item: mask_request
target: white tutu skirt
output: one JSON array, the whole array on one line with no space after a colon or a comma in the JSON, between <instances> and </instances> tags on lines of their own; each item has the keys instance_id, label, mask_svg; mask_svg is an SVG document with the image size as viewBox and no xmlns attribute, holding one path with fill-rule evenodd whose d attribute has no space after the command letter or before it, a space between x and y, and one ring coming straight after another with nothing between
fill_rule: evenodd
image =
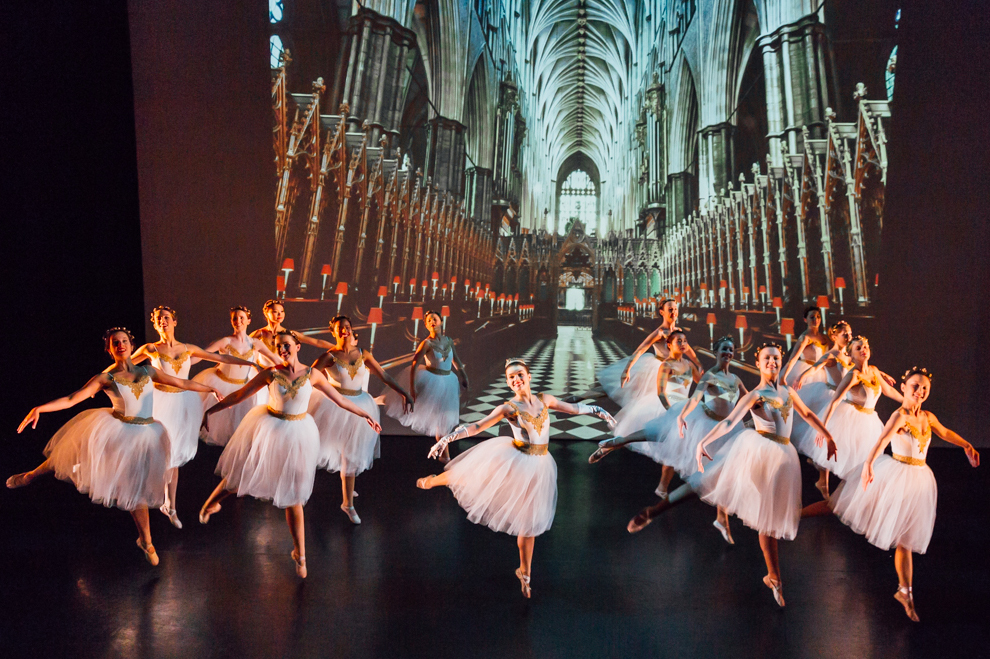
<instances>
[{"instance_id":1,"label":"white tutu skirt","mask_svg":"<svg viewBox=\"0 0 990 659\"><path fill-rule=\"evenodd\" d=\"M626 445L629 450L646 456L659 463L661 447L659 434L650 431L655 429L659 421L667 416L669 412L662 404L658 396L651 397L647 395L626 408L620 410L618 417L628 410L627 426L638 425L637 430L643 430L649 441L632 442ZM615 431L615 436L624 436L632 432L620 433L618 424ZM682 408L682 403L675 405L672 409L676 408L675 418Z\"/></svg>"},{"instance_id":2,"label":"white tutu skirt","mask_svg":"<svg viewBox=\"0 0 990 659\"><path fill-rule=\"evenodd\" d=\"M153 393L154 418L162 423L168 431L171 444L171 461L169 467L180 467L195 457L198 446L200 428L204 412L204 403L197 392L183 390L176 393L164 392L156 388Z\"/></svg>"},{"instance_id":3,"label":"white tutu skirt","mask_svg":"<svg viewBox=\"0 0 990 659\"><path fill-rule=\"evenodd\" d=\"M226 479L226 487L240 496L248 496L272 501L276 507L283 508L305 503L312 493L320 450L319 435L316 424L311 416L298 420L281 419L269 414L266 407L258 406L249 412L234 433L224 450L217 465L216 473Z\"/></svg>"},{"instance_id":4,"label":"white tutu skirt","mask_svg":"<svg viewBox=\"0 0 990 659\"><path fill-rule=\"evenodd\" d=\"M789 444L780 444L748 429L743 429L705 465L705 471L694 475L689 482L700 498L711 505L720 506L743 521L745 525L761 533L778 539L791 540L796 536L801 512L801 471L796 450Z\"/></svg>"},{"instance_id":5,"label":"white tutu skirt","mask_svg":"<svg viewBox=\"0 0 990 659\"><path fill-rule=\"evenodd\" d=\"M320 444L319 467L332 472L341 472L348 476L355 476L371 468L373 461L380 456L380 437L369 425L366 419L341 408L321 392L313 391L310 398L309 411L318 427ZM363 391L360 396L346 397L352 402L368 413L376 422L380 420L378 406L371 395Z\"/></svg>"},{"instance_id":6,"label":"white tutu skirt","mask_svg":"<svg viewBox=\"0 0 990 659\"><path fill-rule=\"evenodd\" d=\"M211 415L209 421L209 431L201 432L200 437L207 443L224 447L241 421L253 407L267 402L267 388L265 388L265 401L259 401L258 395L252 396L232 407ZM217 376L216 369L211 368L198 373L193 380L216 389L225 397L230 395L246 385L231 383L226 381ZM217 398L213 393L199 395L203 403L203 411L207 410L218 403Z\"/></svg>"},{"instance_id":7,"label":"white tutu skirt","mask_svg":"<svg viewBox=\"0 0 990 659\"><path fill-rule=\"evenodd\" d=\"M827 446L824 441L821 447L814 445L814 438L809 442L805 442L808 457L820 468L830 470L840 479L847 480L852 472L864 462L882 434L883 424L875 411L863 412L847 402L839 402L827 426L835 441L837 453L834 459L827 460Z\"/></svg>"},{"instance_id":8,"label":"white tutu skirt","mask_svg":"<svg viewBox=\"0 0 990 659\"><path fill-rule=\"evenodd\" d=\"M627 357L622 359L599 371L596 375L599 382L609 398L622 407L627 406L646 396L652 395L656 398L657 392L657 376L662 362L651 349L639 358L630 370L629 380L624 386L620 386L622 375L631 358Z\"/></svg>"},{"instance_id":9,"label":"white tutu skirt","mask_svg":"<svg viewBox=\"0 0 990 659\"><path fill-rule=\"evenodd\" d=\"M385 410L387 414L418 434L433 437L446 435L459 424L459 380L455 374L437 375L423 368L418 368L415 377L416 400L413 413L403 413L403 397L389 387L385 394ZM409 381L409 367L401 372L396 381L405 386Z\"/></svg>"},{"instance_id":10,"label":"white tutu skirt","mask_svg":"<svg viewBox=\"0 0 990 659\"><path fill-rule=\"evenodd\" d=\"M803 384L802 388L797 392L800 398L807 406L813 412L822 420L823 416L835 393L835 388L829 386L828 382L814 382L810 384ZM815 442L818 432L800 416L796 415L793 421L791 440L799 453L810 457L815 449Z\"/></svg>"},{"instance_id":11,"label":"white tutu skirt","mask_svg":"<svg viewBox=\"0 0 990 659\"><path fill-rule=\"evenodd\" d=\"M901 546L920 554L925 553L931 537L936 517L937 487L933 472L927 465L915 466L899 462L884 453L874 462L874 479L864 491L861 482L862 465L852 472L832 495L830 505L838 518L858 534L864 535L871 544L885 550Z\"/></svg>"},{"instance_id":12,"label":"white tutu skirt","mask_svg":"<svg viewBox=\"0 0 990 659\"><path fill-rule=\"evenodd\" d=\"M519 451L508 437L495 437L472 447L449 462L445 469L449 477L448 486L461 507L466 511L471 522L485 525L495 531L517 536L535 537L550 529L555 513L557 494L556 478L557 470L555 462L550 454L532 455Z\"/></svg>"},{"instance_id":13,"label":"white tutu skirt","mask_svg":"<svg viewBox=\"0 0 990 659\"><path fill-rule=\"evenodd\" d=\"M616 426L613 430L613 435L617 437L624 437L644 429L648 423L660 416L664 415L666 411L655 391L633 401L628 405L622 408L615 416Z\"/></svg>"},{"instance_id":14,"label":"white tutu skirt","mask_svg":"<svg viewBox=\"0 0 990 659\"><path fill-rule=\"evenodd\" d=\"M49 441L44 452L58 479L72 482L81 493L88 494L93 502L130 511L142 506L157 508L163 504L170 449L169 436L164 426L157 421L143 425L126 423L113 416L111 408L85 410L68 421Z\"/></svg>"},{"instance_id":15,"label":"white tutu skirt","mask_svg":"<svg viewBox=\"0 0 990 659\"><path fill-rule=\"evenodd\" d=\"M644 431L651 442L660 442L649 445L655 448L655 460L661 464L672 467L685 480L697 472L696 450L698 445L719 422L708 415L700 402L685 419L687 427L682 438L676 421L687 401L672 406L664 415L647 425ZM714 457L730 439L741 431L741 426L737 426L707 446L707 452Z\"/></svg>"},{"instance_id":16,"label":"white tutu skirt","mask_svg":"<svg viewBox=\"0 0 990 659\"><path fill-rule=\"evenodd\" d=\"M809 364L800 358L793 367L787 380L787 385L792 386L803 373L811 368L813 364ZM802 389L798 392L800 396L804 391L804 387L809 384L819 382L828 382L828 375L826 369L823 368L804 378L802 385Z\"/></svg>"}]
</instances>

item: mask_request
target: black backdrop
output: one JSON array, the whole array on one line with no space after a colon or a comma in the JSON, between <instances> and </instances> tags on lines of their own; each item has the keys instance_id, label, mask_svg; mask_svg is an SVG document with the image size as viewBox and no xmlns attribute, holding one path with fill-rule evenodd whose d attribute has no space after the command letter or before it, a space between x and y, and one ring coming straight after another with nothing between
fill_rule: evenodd
<instances>
[{"instance_id":1,"label":"black backdrop","mask_svg":"<svg viewBox=\"0 0 990 659\"><path fill-rule=\"evenodd\" d=\"M59 420L45 419L43 433L14 442L12 429L32 405L69 392L107 364L99 339L105 327L124 323L143 335L148 306L181 301L188 340L203 341L226 332L225 308L235 299L260 309L251 292L267 290L271 244L257 244L257 236L270 236L274 177L259 179L257 162L270 160L265 10L246 16L240 3L134 3L130 18L124 0L8 2L2 27L7 60L1 68L3 259L7 291L1 348L8 375L2 413L4 441L0 461L5 474L30 465ZM887 197L879 312L889 323L881 341L891 370L921 362L938 371L931 408L966 436L979 442L988 418L984 380L988 371L988 203L986 41L990 20L979 0L947 4L907 0L903 3Z\"/></svg>"}]
</instances>

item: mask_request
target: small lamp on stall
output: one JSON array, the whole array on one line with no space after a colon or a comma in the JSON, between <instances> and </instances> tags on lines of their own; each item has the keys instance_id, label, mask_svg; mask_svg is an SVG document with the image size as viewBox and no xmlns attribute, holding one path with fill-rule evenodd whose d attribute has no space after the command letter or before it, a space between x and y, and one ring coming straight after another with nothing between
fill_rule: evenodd
<instances>
[{"instance_id":1,"label":"small lamp on stall","mask_svg":"<svg viewBox=\"0 0 990 659\"><path fill-rule=\"evenodd\" d=\"M720 305L725 308L726 305L726 293L728 286L727 280L720 280L719 289L719 293Z\"/></svg>"},{"instance_id":2,"label":"small lamp on stall","mask_svg":"<svg viewBox=\"0 0 990 659\"><path fill-rule=\"evenodd\" d=\"M329 264L323 264L321 270L322 281L321 294L320 299L323 301L326 287L327 278L331 273L331 268Z\"/></svg>"},{"instance_id":3,"label":"small lamp on stall","mask_svg":"<svg viewBox=\"0 0 990 659\"><path fill-rule=\"evenodd\" d=\"M750 290L749 286L743 286L742 295L741 300L747 308L749 304Z\"/></svg>"},{"instance_id":4,"label":"small lamp on stall","mask_svg":"<svg viewBox=\"0 0 990 659\"><path fill-rule=\"evenodd\" d=\"M506 297L504 293L499 295L497 299L500 308L499 312L501 316L503 312L504 314Z\"/></svg>"},{"instance_id":5,"label":"small lamp on stall","mask_svg":"<svg viewBox=\"0 0 990 659\"><path fill-rule=\"evenodd\" d=\"M465 292L465 300L469 300L469 294L471 283L470 279L465 278L464 282Z\"/></svg>"},{"instance_id":6,"label":"small lamp on stall","mask_svg":"<svg viewBox=\"0 0 990 659\"><path fill-rule=\"evenodd\" d=\"M513 305L515 310L518 311L519 294L517 293L516 293L513 298Z\"/></svg>"},{"instance_id":7,"label":"small lamp on stall","mask_svg":"<svg viewBox=\"0 0 990 659\"><path fill-rule=\"evenodd\" d=\"M414 321L414 335L415 339L414 344L418 341L418 327L419 321L423 319L424 315L422 306L413 307L412 318Z\"/></svg>"},{"instance_id":8,"label":"small lamp on stall","mask_svg":"<svg viewBox=\"0 0 990 659\"><path fill-rule=\"evenodd\" d=\"M689 306L691 305L691 290L692 290L691 286L686 286L684 290L684 296L685 304Z\"/></svg>"},{"instance_id":9,"label":"small lamp on stall","mask_svg":"<svg viewBox=\"0 0 990 659\"><path fill-rule=\"evenodd\" d=\"M387 287L383 285L380 286L378 291L379 303L379 308L383 307L383 299L387 294Z\"/></svg>"},{"instance_id":10,"label":"small lamp on stall","mask_svg":"<svg viewBox=\"0 0 990 659\"><path fill-rule=\"evenodd\" d=\"M286 288L285 281L285 277L282 275L278 275L276 279L276 287L277 293L276 298L281 297L283 300L285 297L285 292Z\"/></svg>"},{"instance_id":11,"label":"small lamp on stall","mask_svg":"<svg viewBox=\"0 0 990 659\"><path fill-rule=\"evenodd\" d=\"M294 260L291 258L284 258L281 269L284 274L284 280L287 288L289 278L289 273L294 271Z\"/></svg>"},{"instance_id":12,"label":"small lamp on stall","mask_svg":"<svg viewBox=\"0 0 990 659\"><path fill-rule=\"evenodd\" d=\"M709 306L708 295L708 286L706 282L702 282L699 286L701 293L700 292L701 304L703 306Z\"/></svg>"},{"instance_id":13,"label":"small lamp on stall","mask_svg":"<svg viewBox=\"0 0 990 659\"><path fill-rule=\"evenodd\" d=\"M706 317L706 324L708 324L710 332L710 341L713 348L714 338L714 327L717 321L715 314L710 312Z\"/></svg>"},{"instance_id":14,"label":"small lamp on stall","mask_svg":"<svg viewBox=\"0 0 990 659\"><path fill-rule=\"evenodd\" d=\"M739 336L740 342L739 344L740 352L741 357L743 353L742 347L744 343L744 333L748 326L747 320L745 315L740 314L736 316L735 322L735 326L739 331Z\"/></svg>"},{"instance_id":15,"label":"small lamp on stall","mask_svg":"<svg viewBox=\"0 0 990 659\"><path fill-rule=\"evenodd\" d=\"M826 329L827 325L827 318L826 320L827 311L830 307L829 302L829 298L824 295L817 296L817 300L816 304L821 311L822 321L821 327Z\"/></svg>"},{"instance_id":16,"label":"small lamp on stall","mask_svg":"<svg viewBox=\"0 0 990 659\"><path fill-rule=\"evenodd\" d=\"M371 333L369 349L373 349L377 324L381 324L383 321L383 314L381 306L370 310L368 316L368 322L371 326Z\"/></svg>"},{"instance_id":17,"label":"small lamp on stall","mask_svg":"<svg viewBox=\"0 0 990 659\"><path fill-rule=\"evenodd\" d=\"M482 302L485 298L484 294L480 289L480 282L479 284L479 288L476 289L476 296L478 303L478 310L477 317L480 318Z\"/></svg>"},{"instance_id":18,"label":"small lamp on stall","mask_svg":"<svg viewBox=\"0 0 990 659\"><path fill-rule=\"evenodd\" d=\"M426 291L428 287L428 281L424 279L421 283L422 289L422 298L425 300Z\"/></svg>"},{"instance_id":19,"label":"small lamp on stall","mask_svg":"<svg viewBox=\"0 0 990 659\"><path fill-rule=\"evenodd\" d=\"M414 277L409 279L409 287L410 303L414 296L416 284L416 280Z\"/></svg>"},{"instance_id":20,"label":"small lamp on stall","mask_svg":"<svg viewBox=\"0 0 990 659\"><path fill-rule=\"evenodd\" d=\"M492 290L488 295L490 303L490 310L489 315L492 316L494 315L494 311L493 311L496 298L496 294Z\"/></svg>"},{"instance_id":21,"label":"small lamp on stall","mask_svg":"<svg viewBox=\"0 0 990 659\"><path fill-rule=\"evenodd\" d=\"M794 320L790 318L783 318L780 322L780 331L786 337L787 349L790 352L792 345L792 339L794 332Z\"/></svg>"},{"instance_id":22,"label":"small lamp on stall","mask_svg":"<svg viewBox=\"0 0 990 659\"><path fill-rule=\"evenodd\" d=\"M447 290L448 290L448 286L445 282L441 287L442 296L442 300L446 300Z\"/></svg>"},{"instance_id":23,"label":"small lamp on stall","mask_svg":"<svg viewBox=\"0 0 990 659\"><path fill-rule=\"evenodd\" d=\"M781 320L781 310L783 306L782 299L781 297L772 297L772 307L774 308L776 315L778 328L780 326Z\"/></svg>"},{"instance_id":24,"label":"small lamp on stall","mask_svg":"<svg viewBox=\"0 0 990 659\"><path fill-rule=\"evenodd\" d=\"M759 285L758 291L760 296L761 306L765 309L766 304L766 300L767 290L765 285Z\"/></svg>"},{"instance_id":25,"label":"small lamp on stall","mask_svg":"<svg viewBox=\"0 0 990 659\"><path fill-rule=\"evenodd\" d=\"M457 279L456 275L451 277L450 285L449 289L451 297L451 301L453 301L454 296L457 286Z\"/></svg>"},{"instance_id":26,"label":"small lamp on stall","mask_svg":"<svg viewBox=\"0 0 990 659\"><path fill-rule=\"evenodd\" d=\"M345 295L347 295L348 289L346 282L338 282L336 289L336 293L338 297L338 306L337 313L340 314L342 305L342 300Z\"/></svg>"},{"instance_id":27,"label":"small lamp on stall","mask_svg":"<svg viewBox=\"0 0 990 659\"><path fill-rule=\"evenodd\" d=\"M437 271L433 271L431 276L432 284L432 296L435 300L435 296L437 288L437 283L439 279L439 274Z\"/></svg>"},{"instance_id":28,"label":"small lamp on stall","mask_svg":"<svg viewBox=\"0 0 990 659\"><path fill-rule=\"evenodd\" d=\"M445 333L446 331L446 325L447 319L450 315L450 307L444 304L441 308L440 315L442 319L442 328Z\"/></svg>"},{"instance_id":29,"label":"small lamp on stall","mask_svg":"<svg viewBox=\"0 0 990 659\"><path fill-rule=\"evenodd\" d=\"M835 287L838 291L840 300L840 314L844 314L844 304L843 295L846 284L843 277L836 277L835 282Z\"/></svg>"},{"instance_id":30,"label":"small lamp on stall","mask_svg":"<svg viewBox=\"0 0 990 659\"><path fill-rule=\"evenodd\" d=\"M401 279L399 276L395 276L393 280L393 285L394 301L397 301L397 293L398 289L401 284Z\"/></svg>"}]
</instances>

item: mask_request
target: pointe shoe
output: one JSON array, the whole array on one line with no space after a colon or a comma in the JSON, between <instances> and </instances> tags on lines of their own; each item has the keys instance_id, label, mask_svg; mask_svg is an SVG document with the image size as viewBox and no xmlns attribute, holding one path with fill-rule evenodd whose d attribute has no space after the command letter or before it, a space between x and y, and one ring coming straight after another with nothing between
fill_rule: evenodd
<instances>
[{"instance_id":1,"label":"pointe shoe","mask_svg":"<svg viewBox=\"0 0 990 659\"><path fill-rule=\"evenodd\" d=\"M919 618L914 607L913 596L913 591L912 587L899 587L893 597L903 605L906 614L913 622L919 622Z\"/></svg>"},{"instance_id":2,"label":"pointe shoe","mask_svg":"<svg viewBox=\"0 0 990 659\"><path fill-rule=\"evenodd\" d=\"M527 599L531 597L530 576L524 573L523 572L521 567L516 569L515 574L519 580L521 585L521 591L523 595Z\"/></svg>"},{"instance_id":3,"label":"pointe shoe","mask_svg":"<svg viewBox=\"0 0 990 659\"><path fill-rule=\"evenodd\" d=\"M178 518L176 510L174 508L170 509L167 504L163 504L160 508L161 512L168 517L173 526L174 526L178 529L182 529L182 523Z\"/></svg>"},{"instance_id":4,"label":"pointe shoe","mask_svg":"<svg viewBox=\"0 0 990 659\"><path fill-rule=\"evenodd\" d=\"M24 473L18 474L9 477L6 481L6 486L10 489L14 489L25 486L31 482L31 479L28 475L29 471Z\"/></svg>"},{"instance_id":5,"label":"pointe shoe","mask_svg":"<svg viewBox=\"0 0 990 659\"><path fill-rule=\"evenodd\" d=\"M773 580L767 575L762 579L765 585L772 590L774 598L777 604L782 608L786 605L782 593L782 585L780 582Z\"/></svg>"},{"instance_id":6,"label":"pointe shoe","mask_svg":"<svg viewBox=\"0 0 990 659\"><path fill-rule=\"evenodd\" d=\"M304 556L300 557L295 549L290 554L290 555L295 564L296 575L304 579L307 577L307 573L306 560Z\"/></svg>"},{"instance_id":7,"label":"pointe shoe","mask_svg":"<svg viewBox=\"0 0 990 659\"><path fill-rule=\"evenodd\" d=\"M644 511L642 511L634 517L627 525L627 531L630 533L637 533L647 526L652 522L652 518Z\"/></svg>"},{"instance_id":8,"label":"pointe shoe","mask_svg":"<svg viewBox=\"0 0 990 659\"><path fill-rule=\"evenodd\" d=\"M820 482L816 482L815 487L820 493L825 501L830 501L830 494L828 485Z\"/></svg>"},{"instance_id":9,"label":"pointe shoe","mask_svg":"<svg viewBox=\"0 0 990 659\"><path fill-rule=\"evenodd\" d=\"M221 505L219 503L215 503L210 507L214 510L209 510L205 505L201 510L198 517L201 524L207 524L211 515L217 513L221 509Z\"/></svg>"},{"instance_id":10,"label":"pointe shoe","mask_svg":"<svg viewBox=\"0 0 990 659\"><path fill-rule=\"evenodd\" d=\"M436 478L436 475L431 475L417 479L416 484L416 488L427 490L432 488L431 483L432 479Z\"/></svg>"},{"instance_id":11,"label":"pointe shoe","mask_svg":"<svg viewBox=\"0 0 990 659\"><path fill-rule=\"evenodd\" d=\"M666 501L668 499L669 495L668 491L664 488L661 482L655 490L655 494L662 500Z\"/></svg>"},{"instance_id":12,"label":"pointe shoe","mask_svg":"<svg viewBox=\"0 0 990 659\"><path fill-rule=\"evenodd\" d=\"M159 558L153 545L151 544L145 545L139 536L136 542L137 545L145 555L146 560L153 566L157 566L159 563Z\"/></svg>"},{"instance_id":13,"label":"pointe shoe","mask_svg":"<svg viewBox=\"0 0 990 659\"><path fill-rule=\"evenodd\" d=\"M599 442L598 449L591 454L588 459L589 464L594 464L600 461L608 454L618 449L619 447L614 446L614 440L610 438Z\"/></svg>"},{"instance_id":14,"label":"pointe shoe","mask_svg":"<svg viewBox=\"0 0 990 659\"><path fill-rule=\"evenodd\" d=\"M348 517L353 524L357 525L361 524L361 520L353 506L347 506L343 504L340 507L341 509Z\"/></svg>"},{"instance_id":15,"label":"pointe shoe","mask_svg":"<svg viewBox=\"0 0 990 659\"><path fill-rule=\"evenodd\" d=\"M713 525L721 534L724 540L730 545L734 545L734 541L730 535L729 530L727 526L723 526L718 520L713 521Z\"/></svg>"}]
</instances>

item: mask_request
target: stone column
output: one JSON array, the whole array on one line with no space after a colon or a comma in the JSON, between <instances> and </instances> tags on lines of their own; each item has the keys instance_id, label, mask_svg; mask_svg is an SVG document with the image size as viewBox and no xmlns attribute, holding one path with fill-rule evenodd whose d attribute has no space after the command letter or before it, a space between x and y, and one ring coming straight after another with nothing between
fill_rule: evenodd
<instances>
[{"instance_id":1,"label":"stone column","mask_svg":"<svg viewBox=\"0 0 990 659\"><path fill-rule=\"evenodd\" d=\"M426 170L427 176L431 177L433 184L438 190L448 192L458 197L464 196L465 150L465 135L466 127L461 123L441 117L437 117L427 122L427 135Z\"/></svg>"}]
</instances>

